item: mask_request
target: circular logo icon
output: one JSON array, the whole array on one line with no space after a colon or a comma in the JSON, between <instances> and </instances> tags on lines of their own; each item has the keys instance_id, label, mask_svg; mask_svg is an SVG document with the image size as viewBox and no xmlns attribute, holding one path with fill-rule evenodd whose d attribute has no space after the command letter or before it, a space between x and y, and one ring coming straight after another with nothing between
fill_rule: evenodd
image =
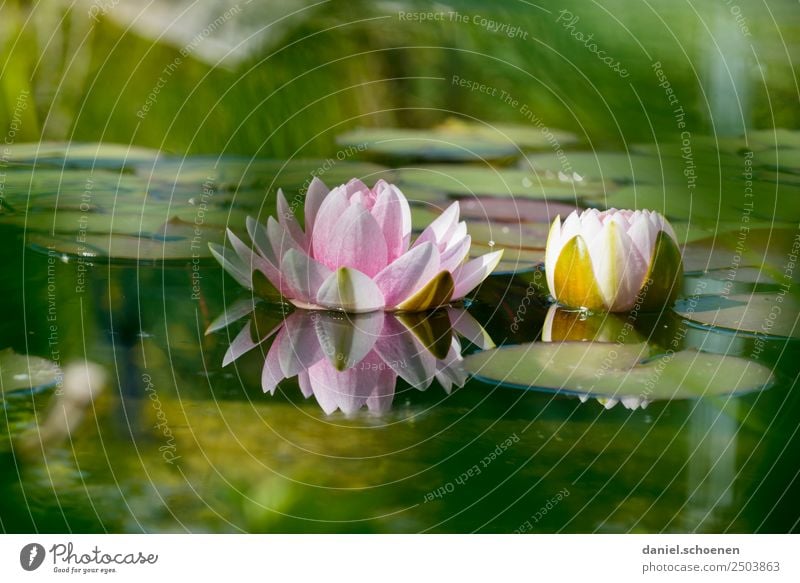
<instances>
[{"instance_id":1,"label":"circular logo icon","mask_svg":"<svg viewBox=\"0 0 800 583\"><path fill-rule=\"evenodd\" d=\"M20 563L23 569L27 571L33 571L40 567L44 560L46 553L44 547L37 543L30 543L23 547L20 553Z\"/></svg>"}]
</instances>

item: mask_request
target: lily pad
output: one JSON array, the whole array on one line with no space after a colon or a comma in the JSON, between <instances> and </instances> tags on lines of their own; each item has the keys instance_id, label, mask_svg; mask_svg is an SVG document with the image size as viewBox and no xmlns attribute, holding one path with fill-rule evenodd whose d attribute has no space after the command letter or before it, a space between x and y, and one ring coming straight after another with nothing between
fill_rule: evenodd
<instances>
[{"instance_id":1,"label":"lily pad","mask_svg":"<svg viewBox=\"0 0 800 583\"><path fill-rule=\"evenodd\" d=\"M496 160L515 156L519 154L518 148L513 142L487 139L484 135L433 129L371 128L362 128L339 135L336 142L343 146L363 148L365 153L380 156L419 160L459 161L482 160Z\"/></svg>"},{"instance_id":2,"label":"lily pad","mask_svg":"<svg viewBox=\"0 0 800 583\"><path fill-rule=\"evenodd\" d=\"M162 181L172 184L213 184L216 189L234 189L264 187L276 190L281 187L290 199L300 190L302 195L313 177L317 176L330 187L344 183L356 176L370 184L381 178L391 181L392 173L385 167L372 163L333 159L294 159L290 160L256 159L240 157L195 156L185 158L173 157L159 159L153 166L142 165L136 173L151 180Z\"/></svg>"},{"instance_id":3,"label":"lily pad","mask_svg":"<svg viewBox=\"0 0 800 583\"><path fill-rule=\"evenodd\" d=\"M5 160L9 162L56 166L58 167L113 168L119 169L133 165L155 160L159 155L159 151L130 145L107 143L40 142L15 144L6 146Z\"/></svg>"},{"instance_id":4,"label":"lily pad","mask_svg":"<svg viewBox=\"0 0 800 583\"><path fill-rule=\"evenodd\" d=\"M754 293L726 296L702 296L680 300L675 307L675 311L685 319L705 327L727 329L736 332L787 338L800 338L800 303L793 295L777 293Z\"/></svg>"},{"instance_id":5,"label":"lily pad","mask_svg":"<svg viewBox=\"0 0 800 583\"><path fill-rule=\"evenodd\" d=\"M590 181L605 181L662 183L662 179L666 172L663 161L657 157L639 154L629 154L622 152L599 152L577 151L560 154L554 153L531 154L520 162L520 167L526 170L532 170L539 173L549 172L556 173L561 172L570 176L573 172Z\"/></svg>"},{"instance_id":6,"label":"lily pad","mask_svg":"<svg viewBox=\"0 0 800 583\"><path fill-rule=\"evenodd\" d=\"M767 367L743 358L688 350L670 354L651 357L647 343L626 344L587 342L572 342L556 343L536 342L528 344L503 347L471 355L465 359L466 369L485 382L525 389L533 388L616 399L633 398L648 401L663 399L683 399L742 393L764 388L773 382L772 373Z\"/></svg>"},{"instance_id":7,"label":"lily pad","mask_svg":"<svg viewBox=\"0 0 800 583\"><path fill-rule=\"evenodd\" d=\"M800 149L768 149L757 153L754 157L753 165L762 165L772 168L776 168L783 172L796 173L800 173Z\"/></svg>"},{"instance_id":8,"label":"lily pad","mask_svg":"<svg viewBox=\"0 0 800 583\"><path fill-rule=\"evenodd\" d=\"M166 239L128 235L88 234L83 241L78 241L74 235L55 233L57 234L35 233L27 234L27 242L35 250L47 253L51 249L58 254L95 260L112 261L146 261L150 262L173 261L187 261L191 259L211 259L211 254L206 242L223 242L224 232L209 229L203 232L203 245L193 245L191 237L178 237ZM209 262L211 266L217 265Z\"/></svg>"},{"instance_id":9,"label":"lily pad","mask_svg":"<svg viewBox=\"0 0 800 583\"><path fill-rule=\"evenodd\" d=\"M446 193L455 197L493 196L502 197L514 197L553 201L575 201L585 197L601 197L612 185L596 181L580 180L562 173L561 178L556 173L549 177L524 170L506 169L497 169L486 167L439 165L429 165L397 170L397 180L401 189L407 185Z\"/></svg>"},{"instance_id":10,"label":"lily pad","mask_svg":"<svg viewBox=\"0 0 800 583\"><path fill-rule=\"evenodd\" d=\"M0 349L0 394L6 394L16 391L47 388L56 385L61 379L61 369L52 361L34 356L17 354L10 348Z\"/></svg>"},{"instance_id":11,"label":"lily pad","mask_svg":"<svg viewBox=\"0 0 800 583\"><path fill-rule=\"evenodd\" d=\"M572 212L582 208L572 204L559 202L519 199L507 199L496 197L480 197L475 199L465 199L460 203L461 217L469 219L487 219L492 221L509 222L526 222L551 223L558 215L565 217Z\"/></svg>"},{"instance_id":12,"label":"lily pad","mask_svg":"<svg viewBox=\"0 0 800 583\"><path fill-rule=\"evenodd\" d=\"M467 228L473 242L497 248L538 249L545 249L550 225L543 223L524 223L520 224L506 223L493 223L485 221L467 220Z\"/></svg>"},{"instance_id":13,"label":"lily pad","mask_svg":"<svg viewBox=\"0 0 800 583\"><path fill-rule=\"evenodd\" d=\"M772 277L782 277L789 282L800 282L800 270L786 271L787 262L793 252L791 246L797 233L797 229L763 228L747 223L742 226L750 229L745 231L736 230L731 232L720 231L716 236L690 242L682 249L685 272L704 272L712 270L731 268L753 267Z\"/></svg>"},{"instance_id":14,"label":"lily pad","mask_svg":"<svg viewBox=\"0 0 800 583\"><path fill-rule=\"evenodd\" d=\"M752 130L747 132L747 138L752 143L762 145L766 148L783 148L800 149L800 131L782 128L774 129Z\"/></svg>"},{"instance_id":15,"label":"lily pad","mask_svg":"<svg viewBox=\"0 0 800 583\"><path fill-rule=\"evenodd\" d=\"M669 185L665 186L645 185L630 185L610 193L605 198L591 198L590 202L605 208L647 209L659 211L670 219L687 220L693 223L705 226L713 225L718 221L731 221L741 220L742 212L732 204L727 204L718 191L705 193L700 195L691 193L685 189Z\"/></svg>"}]
</instances>

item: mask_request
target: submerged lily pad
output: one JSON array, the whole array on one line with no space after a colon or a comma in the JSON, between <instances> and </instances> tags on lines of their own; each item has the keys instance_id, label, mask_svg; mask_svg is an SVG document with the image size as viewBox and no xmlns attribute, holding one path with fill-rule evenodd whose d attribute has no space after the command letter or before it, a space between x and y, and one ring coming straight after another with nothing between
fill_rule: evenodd
<instances>
[{"instance_id":1,"label":"submerged lily pad","mask_svg":"<svg viewBox=\"0 0 800 583\"><path fill-rule=\"evenodd\" d=\"M753 293L727 296L702 296L680 300L675 307L675 311L684 318L694 323L713 328L721 328L745 333L778 337L800 338L800 302L791 294L771 293Z\"/></svg>"},{"instance_id":2,"label":"submerged lily pad","mask_svg":"<svg viewBox=\"0 0 800 583\"><path fill-rule=\"evenodd\" d=\"M38 389L54 386L61 379L61 370L53 361L34 356L17 354L10 348L0 349L0 394L23 390Z\"/></svg>"},{"instance_id":3,"label":"submerged lily pad","mask_svg":"<svg viewBox=\"0 0 800 583\"><path fill-rule=\"evenodd\" d=\"M680 399L735 394L764 388L773 381L772 373L767 367L743 358L687 350L670 354L651 357L647 343L628 344L586 342L534 343L503 347L471 355L465 359L466 369L483 381L519 388L534 388L617 399L631 397L648 401L663 399Z\"/></svg>"}]
</instances>

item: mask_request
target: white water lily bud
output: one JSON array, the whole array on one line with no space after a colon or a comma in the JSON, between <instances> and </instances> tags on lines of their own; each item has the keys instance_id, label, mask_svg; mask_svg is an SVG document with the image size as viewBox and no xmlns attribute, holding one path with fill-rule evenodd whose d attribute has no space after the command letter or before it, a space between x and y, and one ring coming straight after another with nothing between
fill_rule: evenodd
<instances>
[{"instance_id":1,"label":"white water lily bud","mask_svg":"<svg viewBox=\"0 0 800 583\"><path fill-rule=\"evenodd\" d=\"M572 212L563 223L558 216L551 227L547 243L545 267L550 294L563 305L595 311L626 312L637 306L644 311L656 310L674 302L682 281L682 260L675 233L668 221L658 212L645 210L639 211L613 209L601 212L593 208L580 213Z\"/></svg>"}]
</instances>

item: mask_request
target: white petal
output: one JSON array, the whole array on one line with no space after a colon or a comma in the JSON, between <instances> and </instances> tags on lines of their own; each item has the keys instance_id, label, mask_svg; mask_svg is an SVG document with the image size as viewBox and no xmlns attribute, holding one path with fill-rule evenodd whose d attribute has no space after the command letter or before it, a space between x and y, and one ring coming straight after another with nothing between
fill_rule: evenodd
<instances>
[{"instance_id":1,"label":"white petal","mask_svg":"<svg viewBox=\"0 0 800 583\"><path fill-rule=\"evenodd\" d=\"M546 245L545 264L545 273L548 285L551 295L555 295L554 276L555 269L558 259L563 248L561 241L561 222L560 215L557 215L550 228Z\"/></svg>"},{"instance_id":2,"label":"white petal","mask_svg":"<svg viewBox=\"0 0 800 583\"><path fill-rule=\"evenodd\" d=\"M646 275L649 261L643 258L629 236L616 221L608 221L596 240L596 244L589 249L594 275L607 308L612 311L624 311L632 308Z\"/></svg>"},{"instance_id":3,"label":"white petal","mask_svg":"<svg viewBox=\"0 0 800 583\"><path fill-rule=\"evenodd\" d=\"M561 226L560 235L560 247L563 247L570 240L577 235L581 234L582 226L582 222L577 211L573 211L568 216Z\"/></svg>"}]
</instances>

